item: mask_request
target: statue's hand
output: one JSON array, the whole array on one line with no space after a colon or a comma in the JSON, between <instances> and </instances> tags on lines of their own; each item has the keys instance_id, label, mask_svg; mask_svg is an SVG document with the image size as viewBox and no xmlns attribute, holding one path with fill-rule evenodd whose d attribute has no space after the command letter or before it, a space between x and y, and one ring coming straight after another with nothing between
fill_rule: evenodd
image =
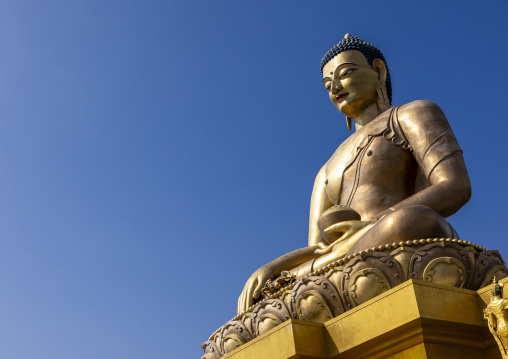
<instances>
[{"instance_id":1,"label":"statue's hand","mask_svg":"<svg viewBox=\"0 0 508 359\"><path fill-rule=\"evenodd\" d=\"M378 221L375 219L368 219L363 221L355 220L345 221L334 224L325 229L324 232L328 234L334 234L339 237L334 242L327 246L323 244L318 245L320 248L315 251L316 254L322 255L331 252L334 247L341 243L340 247L350 247L368 230ZM343 252L345 250L338 250Z\"/></svg>"},{"instance_id":2,"label":"statue's hand","mask_svg":"<svg viewBox=\"0 0 508 359\"><path fill-rule=\"evenodd\" d=\"M377 219L369 219L364 221L354 220L340 222L330 226L323 231L327 234L336 234L340 235L338 240L342 241L347 239L352 236L356 233L364 228L364 227L369 226L377 222Z\"/></svg>"},{"instance_id":3,"label":"statue's hand","mask_svg":"<svg viewBox=\"0 0 508 359\"><path fill-rule=\"evenodd\" d=\"M265 265L254 272L250 277L246 283L242 292L239 298L238 303L237 314L245 311L254 304L254 300L260 297L261 291L268 279L273 278L273 273L269 265Z\"/></svg>"}]
</instances>

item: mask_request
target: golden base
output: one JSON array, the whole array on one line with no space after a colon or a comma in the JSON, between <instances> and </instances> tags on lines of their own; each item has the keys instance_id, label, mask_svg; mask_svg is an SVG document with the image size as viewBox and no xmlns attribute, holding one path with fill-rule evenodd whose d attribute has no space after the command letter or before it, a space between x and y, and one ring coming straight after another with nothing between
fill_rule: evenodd
<instances>
[{"instance_id":1,"label":"golden base","mask_svg":"<svg viewBox=\"0 0 508 359\"><path fill-rule=\"evenodd\" d=\"M490 333L482 316L482 311L489 299L489 288L482 288L478 292L414 280L410 280L363 304L323 324L314 323L298 320L289 320L228 354L223 358L240 359L294 359L298 358L307 359L315 358L360 359L388 358L393 359L433 358L460 359L502 359L498 347Z\"/></svg>"}]
</instances>

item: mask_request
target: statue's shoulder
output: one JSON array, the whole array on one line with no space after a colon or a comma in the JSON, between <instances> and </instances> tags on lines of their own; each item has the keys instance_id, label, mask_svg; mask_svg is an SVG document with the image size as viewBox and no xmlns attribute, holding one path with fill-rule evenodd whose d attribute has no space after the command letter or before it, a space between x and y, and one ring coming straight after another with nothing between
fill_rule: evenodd
<instances>
[{"instance_id":1,"label":"statue's shoulder","mask_svg":"<svg viewBox=\"0 0 508 359\"><path fill-rule=\"evenodd\" d=\"M417 131L419 134L421 131L430 132L434 132L436 131L440 133L445 131L450 130L448 120L439 106L433 102L425 100L418 100L399 106L396 113L397 120L401 125L404 131ZM434 131L430 128L434 126Z\"/></svg>"},{"instance_id":2,"label":"statue's shoulder","mask_svg":"<svg viewBox=\"0 0 508 359\"><path fill-rule=\"evenodd\" d=\"M418 100L409 103L393 107L387 110L376 119L373 123L373 129L371 135L378 135L387 131L387 136L385 133L385 138L390 139L393 137L405 138L404 133L415 132L417 137L420 135L422 129L429 126L424 126L424 124L431 124L440 127L448 127L448 123L444 114L440 107L436 104L427 100Z\"/></svg>"},{"instance_id":3,"label":"statue's shoulder","mask_svg":"<svg viewBox=\"0 0 508 359\"><path fill-rule=\"evenodd\" d=\"M418 100L402 105L398 106L398 112L399 116L416 115L420 114L424 115L433 114L443 114L442 110L438 105L431 101L425 100Z\"/></svg>"}]
</instances>

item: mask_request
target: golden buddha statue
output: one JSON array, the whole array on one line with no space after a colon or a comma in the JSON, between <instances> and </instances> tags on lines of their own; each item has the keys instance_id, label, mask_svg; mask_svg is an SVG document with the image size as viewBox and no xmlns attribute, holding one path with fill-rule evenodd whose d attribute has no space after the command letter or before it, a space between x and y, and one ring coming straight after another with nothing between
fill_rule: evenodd
<instances>
[{"instance_id":1,"label":"golden buddha statue","mask_svg":"<svg viewBox=\"0 0 508 359\"><path fill-rule=\"evenodd\" d=\"M349 130L354 121L355 132L341 144L317 174L311 198L308 246L285 255L259 268L249 278L238 301L238 313L246 311L259 297L267 281L276 278L283 271L290 271L298 279L343 257L389 243L424 238L458 238L457 234L445 218L455 213L471 198L471 186L461 150L445 116L437 105L428 101L417 101L391 108L392 89L389 71L384 57L376 47L356 37L347 35L325 55L321 63L323 83L332 103L346 118Z\"/></svg>"},{"instance_id":2,"label":"golden buddha statue","mask_svg":"<svg viewBox=\"0 0 508 359\"><path fill-rule=\"evenodd\" d=\"M490 302L484 312L484 318L487 319L489 329L498 345L503 359L508 359L508 299L503 298L503 284L496 282L498 281L494 278L491 290L492 296Z\"/></svg>"}]
</instances>

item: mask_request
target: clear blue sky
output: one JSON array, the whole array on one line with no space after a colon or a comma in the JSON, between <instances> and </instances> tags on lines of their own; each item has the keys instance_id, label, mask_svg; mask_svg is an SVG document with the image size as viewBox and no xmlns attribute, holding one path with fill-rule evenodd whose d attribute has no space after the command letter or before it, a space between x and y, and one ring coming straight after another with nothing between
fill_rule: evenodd
<instances>
[{"instance_id":1,"label":"clear blue sky","mask_svg":"<svg viewBox=\"0 0 508 359\"><path fill-rule=\"evenodd\" d=\"M425 98L442 106L464 151L473 186L473 199L450 219L463 238L508 255L506 228L508 132L507 91L507 1L91 1L40 1L8 0L0 2L0 358L102 359L197 358L201 355L200 343L235 314L238 295L250 274L263 264L287 252L306 245L310 194L316 173L338 145L348 136L345 119L331 104L321 84L319 65L322 55L348 32L380 47L392 72L394 105Z\"/></svg>"}]
</instances>

